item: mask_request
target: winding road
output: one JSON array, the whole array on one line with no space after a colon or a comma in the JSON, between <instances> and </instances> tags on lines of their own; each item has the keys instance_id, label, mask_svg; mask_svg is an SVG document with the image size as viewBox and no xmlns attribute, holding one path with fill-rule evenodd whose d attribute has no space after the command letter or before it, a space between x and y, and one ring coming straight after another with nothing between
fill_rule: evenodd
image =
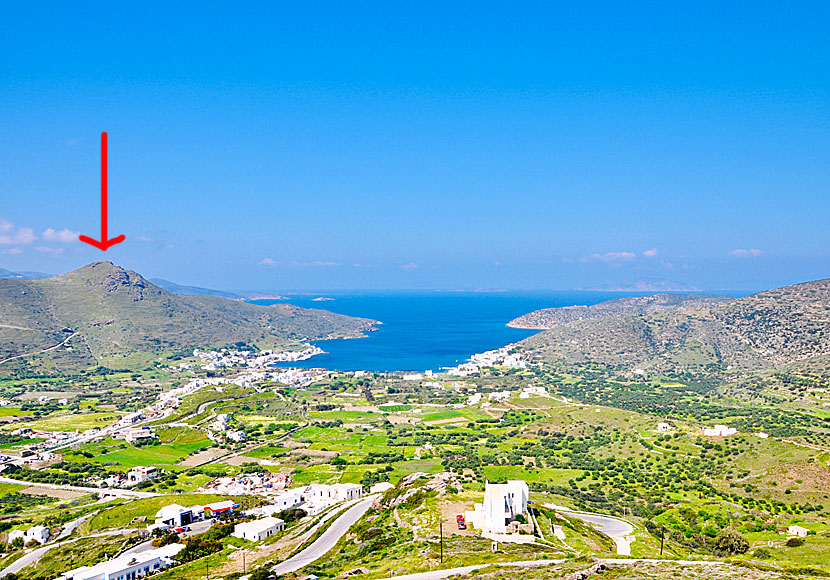
<instances>
[{"instance_id":1,"label":"winding road","mask_svg":"<svg viewBox=\"0 0 830 580\"><path fill-rule=\"evenodd\" d=\"M272 573L280 575L295 571L322 557L335 546L340 539L348 532L349 528L357 522L370 508L375 498L373 495L358 502L350 508L333 522L325 532L310 545L295 555L271 568Z\"/></svg>"},{"instance_id":2,"label":"winding road","mask_svg":"<svg viewBox=\"0 0 830 580\"><path fill-rule=\"evenodd\" d=\"M546 504L545 507L552 509L572 517L579 519L592 525L599 531L612 539L616 546L618 555L623 556L631 556L631 540L627 539L634 531L633 526L626 521L621 519L594 513L577 511L565 507L552 504Z\"/></svg>"},{"instance_id":3,"label":"winding road","mask_svg":"<svg viewBox=\"0 0 830 580\"><path fill-rule=\"evenodd\" d=\"M1 360L0 359L0 364L3 364L9 361L21 358L23 358L40 354L56 349L65 344L72 338L77 334L73 332L73 333L68 336L61 342L57 344L39 351L17 355ZM20 329L25 330L36 330L34 329L26 329L26 328L10 326L6 325L2 325L3 327Z\"/></svg>"}]
</instances>

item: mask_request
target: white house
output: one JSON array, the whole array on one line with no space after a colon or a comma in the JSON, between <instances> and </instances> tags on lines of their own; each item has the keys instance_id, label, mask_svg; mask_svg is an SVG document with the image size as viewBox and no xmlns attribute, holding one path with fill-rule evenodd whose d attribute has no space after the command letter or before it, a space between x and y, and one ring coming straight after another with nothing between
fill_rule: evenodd
<instances>
[{"instance_id":1,"label":"white house","mask_svg":"<svg viewBox=\"0 0 830 580\"><path fill-rule=\"evenodd\" d=\"M275 497L272 505L279 511L292 508L302 503L303 503L303 494L301 489L291 489Z\"/></svg>"},{"instance_id":2,"label":"white house","mask_svg":"<svg viewBox=\"0 0 830 580\"><path fill-rule=\"evenodd\" d=\"M703 428L703 436L714 437L727 437L733 435L737 433L737 429L723 425L715 425L711 428Z\"/></svg>"},{"instance_id":3,"label":"white house","mask_svg":"<svg viewBox=\"0 0 830 580\"><path fill-rule=\"evenodd\" d=\"M527 508L529 496L529 489L526 482L519 480L512 480L504 484L493 484L487 483L485 490L484 500L483 504L476 504L474 510L466 511L466 519L487 534L505 534L509 532L508 526L519 514L527 514Z\"/></svg>"},{"instance_id":4,"label":"white house","mask_svg":"<svg viewBox=\"0 0 830 580\"><path fill-rule=\"evenodd\" d=\"M155 438L155 434L152 430L143 428L129 428L124 433L124 439L129 443L133 443L139 440L146 439L151 439Z\"/></svg>"},{"instance_id":5,"label":"white house","mask_svg":"<svg viewBox=\"0 0 830 580\"><path fill-rule=\"evenodd\" d=\"M670 424L661 422L657 424L657 432L664 433L670 431L672 428Z\"/></svg>"},{"instance_id":6,"label":"white house","mask_svg":"<svg viewBox=\"0 0 830 580\"><path fill-rule=\"evenodd\" d=\"M363 492L363 488L360 484L347 483L330 485L322 484L311 484L304 489L303 496L308 500L320 500L327 503L336 503L356 499L362 496Z\"/></svg>"},{"instance_id":7,"label":"white house","mask_svg":"<svg viewBox=\"0 0 830 580\"><path fill-rule=\"evenodd\" d=\"M193 507L186 507L176 504L169 504L158 510L155 516L155 525L166 525L172 527L178 527L188 525L196 519L193 512Z\"/></svg>"},{"instance_id":8,"label":"white house","mask_svg":"<svg viewBox=\"0 0 830 580\"><path fill-rule=\"evenodd\" d=\"M185 547L181 544L173 543L160 548L148 550L140 553L123 555L111 560L92 566L84 566L64 573L56 580L132 580L150 575L173 564L175 555Z\"/></svg>"},{"instance_id":9,"label":"white house","mask_svg":"<svg viewBox=\"0 0 830 580\"><path fill-rule=\"evenodd\" d=\"M808 529L801 526L795 525L790 525L787 531L787 535L791 537L796 537L803 538L807 536L809 532Z\"/></svg>"},{"instance_id":10,"label":"white house","mask_svg":"<svg viewBox=\"0 0 830 580\"><path fill-rule=\"evenodd\" d=\"M232 535L238 538L250 541L259 541L271 536L283 530L285 525L283 520L269 516L261 519L237 524Z\"/></svg>"},{"instance_id":11,"label":"white house","mask_svg":"<svg viewBox=\"0 0 830 580\"><path fill-rule=\"evenodd\" d=\"M32 527L27 530L25 540L28 544L29 541L34 540L41 544L43 544L47 542L50 536L49 529L41 525L37 525Z\"/></svg>"},{"instance_id":12,"label":"white house","mask_svg":"<svg viewBox=\"0 0 830 580\"><path fill-rule=\"evenodd\" d=\"M127 485L134 485L141 482L151 480L158 476L158 469L154 466L135 466L127 474Z\"/></svg>"},{"instance_id":13,"label":"white house","mask_svg":"<svg viewBox=\"0 0 830 580\"><path fill-rule=\"evenodd\" d=\"M233 441L238 442L244 441L246 437L245 431L235 430L234 431L230 431L226 433L227 438Z\"/></svg>"}]
</instances>

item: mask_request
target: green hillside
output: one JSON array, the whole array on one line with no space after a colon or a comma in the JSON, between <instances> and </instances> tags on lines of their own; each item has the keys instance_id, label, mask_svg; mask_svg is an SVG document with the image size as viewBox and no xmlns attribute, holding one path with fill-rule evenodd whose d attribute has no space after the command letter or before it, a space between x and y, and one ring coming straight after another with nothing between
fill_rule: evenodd
<instances>
[{"instance_id":1,"label":"green hillside","mask_svg":"<svg viewBox=\"0 0 830 580\"><path fill-rule=\"evenodd\" d=\"M202 347L220 347L243 343L267 347L293 344L305 340L361 336L372 327L374 321L288 305L261 306L209 296L176 295L152 284L138 274L106 262L97 262L69 273L38 281L0 280L0 361L20 355L37 355L8 360L0 365L0 373L8 374L32 366L50 371L71 372L96 365L114 368L134 368L157 356Z\"/></svg>"}]
</instances>

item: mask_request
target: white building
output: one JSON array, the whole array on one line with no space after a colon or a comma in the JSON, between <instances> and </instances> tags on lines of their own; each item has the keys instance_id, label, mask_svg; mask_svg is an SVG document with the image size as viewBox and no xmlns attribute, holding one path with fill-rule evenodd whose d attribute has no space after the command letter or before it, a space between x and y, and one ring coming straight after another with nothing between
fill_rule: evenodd
<instances>
[{"instance_id":1,"label":"white building","mask_svg":"<svg viewBox=\"0 0 830 580\"><path fill-rule=\"evenodd\" d=\"M807 536L809 532L808 529L801 526L795 525L790 525L787 531L787 535L791 537L796 537L803 538Z\"/></svg>"},{"instance_id":2,"label":"white building","mask_svg":"<svg viewBox=\"0 0 830 580\"><path fill-rule=\"evenodd\" d=\"M711 428L703 428L703 436L714 437L727 437L733 435L737 433L737 429L723 425L715 425Z\"/></svg>"},{"instance_id":3,"label":"white building","mask_svg":"<svg viewBox=\"0 0 830 580\"><path fill-rule=\"evenodd\" d=\"M337 502L343 502L348 501L362 497L363 492L363 488L361 485L352 483L339 483L328 486L328 498L332 499Z\"/></svg>"},{"instance_id":4,"label":"white building","mask_svg":"<svg viewBox=\"0 0 830 580\"><path fill-rule=\"evenodd\" d=\"M158 510L155 516L155 522L156 526L165 525L171 527L179 527L188 525L197 519L193 512L193 507L186 507L176 504L169 504Z\"/></svg>"},{"instance_id":5,"label":"white building","mask_svg":"<svg viewBox=\"0 0 830 580\"><path fill-rule=\"evenodd\" d=\"M135 554L123 555L117 558L92 566L84 566L64 573L56 580L134 580L138 578L145 577L160 570L168 567L174 563L173 557L184 548L184 545L175 543L156 549L152 549Z\"/></svg>"},{"instance_id":6,"label":"white building","mask_svg":"<svg viewBox=\"0 0 830 580\"><path fill-rule=\"evenodd\" d=\"M21 538L25 544L33 540L37 541L38 543L43 544L47 542L50 536L48 528L39 525L31 527L27 530L13 530L8 533L8 543L11 544L16 538Z\"/></svg>"},{"instance_id":7,"label":"white building","mask_svg":"<svg viewBox=\"0 0 830 580\"><path fill-rule=\"evenodd\" d=\"M234 430L236 431L231 431L226 434L227 438L233 441L240 442L245 440L246 436L245 431Z\"/></svg>"},{"instance_id":8,"label":"white building","mask_svg":"<svg viewBox=\"0 0 830 580\"><path fill-rule=\"evenodd\" d=\"M302 489L292 489L280 494L274 498L272 505L279 511L292 508L304 502Z\"/></svg>"},{"instance_id":9,"label":"white building","mask_svg":"<svg viewBox=\"0 0 830 580\"><path fill-rule=\"evenodd\" d=\"M476 504L474 510L466 511L466 518L469 523L481 529L486 534L508 534L508 525L519 515L526 515L529 496L529 489L526 482L519 480L512 480L505 484L486 484L483 504Z\"/></svg>"},{"instance_id":10,"label":"white building","mask_svg":"<svg viewBox=\"0 0 830 580\"><path fill-rule=\"evenodd\" d=\"M155 438L155 434L152 430L144 428L131 428L124 431L124 439L129 443L133 443L138 440Z\"/></svg>"},{"instance_id":11,"label":"white building","mask_svg":"<svg viewBox=\"0 0 830 580\"><path fill-rule=\"evenodd\" d=\"M237 524L232 535L238 538L250 541L259 541L271 536L283 530L285 525L283 520L269 516L265 518Z\"/></svg>"},{"instance_id":12,"label":"white building","mask_svg":"<svg viewBox=\"0 0 830 580\"><path fill-rule=\"evenodd\" d=\"M658 422L656 431L662 433L670 431L672 428L670 424L666 423L659 423Z\"/></svg>"},{"instance_id":13,"label":"white building","mask_svg":"<svg viewBox=\"0 0 830 580\"><path fill-rule=\"evenodd\" d=\"M34 540L41 544L45 544L49 540L50 534L49 529L41 525L37 525L32 527L27 530L25 540L28 544L29 541Z\"/></svg>"},{"instance_id":14,"label":"white building","mask_svg":"<svg viewBox=\"0 0 830 580\"><path fill-rule=\"evenodd\" d=\"M154 466L136 466L127 473L127 485L134 485L141 482L151 480L158 476L158 469Z\"/></svg>"}]
</instances>

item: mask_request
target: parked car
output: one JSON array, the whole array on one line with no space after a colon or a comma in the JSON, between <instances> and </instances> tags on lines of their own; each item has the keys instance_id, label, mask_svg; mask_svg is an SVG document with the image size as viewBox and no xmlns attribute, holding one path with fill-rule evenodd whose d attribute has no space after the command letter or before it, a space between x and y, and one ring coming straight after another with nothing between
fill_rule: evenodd
<instances>
[{"instance_id":1,"label":"parked car","mask_svg":"<svg viewBox=\"0 0 830 580\"><path fill-rule=\"evenodd\" d=\"M459 530L464 530L467 528L464 516L460 514L456 516L457 526Z\"/></svg>"}]
</instances>

